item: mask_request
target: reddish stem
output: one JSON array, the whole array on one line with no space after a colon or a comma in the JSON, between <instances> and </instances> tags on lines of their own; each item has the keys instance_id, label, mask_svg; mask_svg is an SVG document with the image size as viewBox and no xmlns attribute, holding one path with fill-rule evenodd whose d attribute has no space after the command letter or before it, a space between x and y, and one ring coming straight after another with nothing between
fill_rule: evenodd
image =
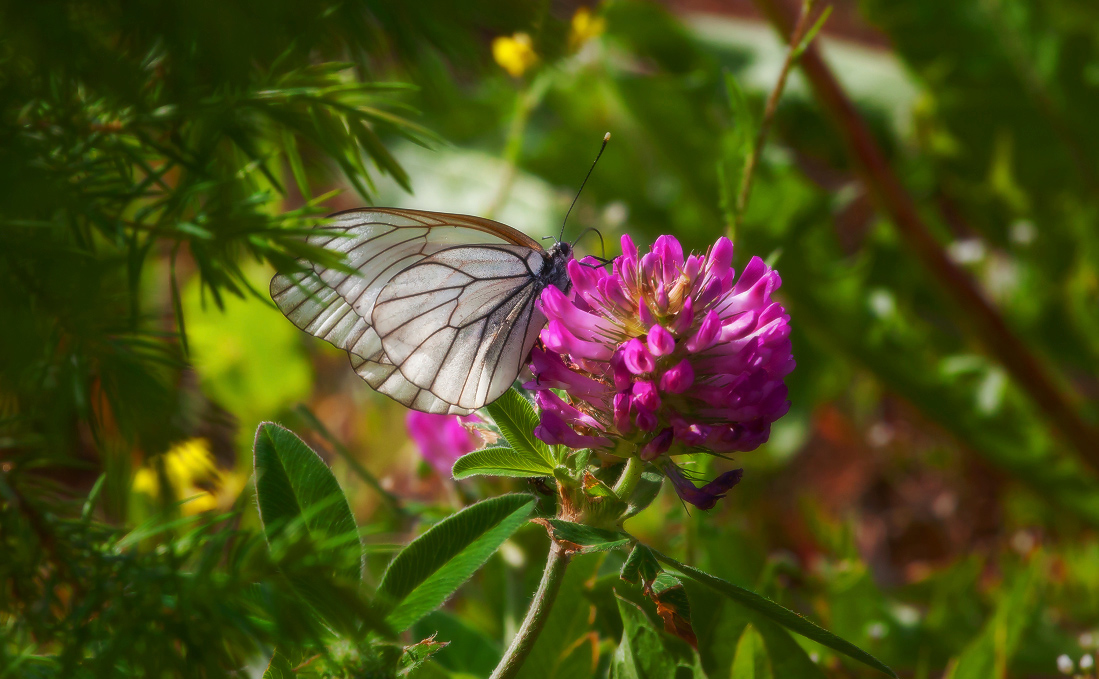
<instances>
[{"instance_id":1,"label":"reddish stem","mask_svg":"<svg viewBox=\"0 0 1099 679\"><path fill-rule=\"evenodd\" d=\"M841 133L849 155L855 162L863 181L880 208L887 213L905 241L962 312L981 341L1044 413L1046 417L1089 465L1099 471L1099 433L1081 418L1069 393L1047 372L1047 368L1012 330L969 275L950 260L923 220L914 201L891 168L870 130L824 61L815 45L810 45L799 62L821 106L832 118ZM788 35L793 21L787 10L774 0L754 0L757 6L783 36Z\"/></svg>"}]
</instances>

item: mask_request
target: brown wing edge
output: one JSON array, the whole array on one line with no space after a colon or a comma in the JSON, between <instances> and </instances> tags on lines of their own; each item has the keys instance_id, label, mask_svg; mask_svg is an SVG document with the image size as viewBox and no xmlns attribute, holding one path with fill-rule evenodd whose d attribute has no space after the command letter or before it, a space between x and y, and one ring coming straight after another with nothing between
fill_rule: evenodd
<instances>
[{"instance_id":1,"label":"brown wing edge","mask_svg":"<svg viewBox=\"0 0 1099 679\"><path fill-rule=\"evenodd\" d=\"M371 212L389 214L411 218L421 222L422 226L436 227L447 226L460 226L481 231L495 235L508 243L527 247L540 252L545 251L541 243L522 232L510 226L490 219L469 215L399 208L381 207L362 207L338 211L327 216L328 219L358 212Z\"/></svg>"}]
</instances>

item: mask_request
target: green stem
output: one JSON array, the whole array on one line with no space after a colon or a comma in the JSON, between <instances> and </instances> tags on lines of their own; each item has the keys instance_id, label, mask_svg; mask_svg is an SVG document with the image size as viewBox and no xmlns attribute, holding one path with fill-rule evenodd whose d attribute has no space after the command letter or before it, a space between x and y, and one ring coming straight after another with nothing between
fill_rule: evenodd
<instances>
[{"instance_id":1,"label":"green stem","mask_svg":"<svg viewBox=\"0 0 1099 679\"><path fill-rule=\"evenodd\" d=\"M801 14L790 38L789 47L779 76L775 86L769 95L752 150L745 162L738 195L735 206L734 221L729 225L728 236L735 241L736 233L742 224L748 206L752 183L771 124L774 118L781 95L784 90L789 75L801 54L802 43L811 25L809 20L816 0L804 0Z\"/></svg>"},{"instance_id":2,"label":"green stem","mask_svg":"<svg viewBox=\"0 0 1099 679\"><path fill-rule=\"evenodd\" d=\"M542 579L525 618L511 644L489 679L511 679L517 676L523 664L533 647L537 638L544 626L561 585L562 580L571 557L567 552L554 541L551 545Z\"/></svg>"},{"instance_id":3,"label":"green stem","mask_svg":"<svg viewBox=\"0 0 1099 679\"><path fill-rule=\"evenodd\" d=\"M637 456L629 457L626 466L617 482L613 488L614 493L624 502L628 503L640 479L644 466L644 462Z\"/></svg>"}]
</instances>

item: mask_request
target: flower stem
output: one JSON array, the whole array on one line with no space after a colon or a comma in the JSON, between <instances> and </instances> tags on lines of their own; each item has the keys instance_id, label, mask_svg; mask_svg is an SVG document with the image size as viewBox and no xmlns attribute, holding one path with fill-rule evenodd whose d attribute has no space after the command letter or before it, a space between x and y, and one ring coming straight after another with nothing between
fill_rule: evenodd
<instances>
[{"instance_id":1,"label":"flower stem","mask_svg":"<svg viewBox=\"0 0 1099 679\"><path fill-rule=\"evenodd\" d=\"M486 218L493 219L499 210L503 208L507 201L517 176L520 157L522 152L523 138L531 115L540 103L550 83L549 75L539 74L530 85L524 87L517 93L515 109L507 134L503 158L506 164L506 169L491 203L481 214Z\"/></svg>"},{"instance_id":2,"label":"flower stem","mask_svg":"<svg viewBox=\"0 0 1099 679\"><path fill-rule=\"evenodd\" d=\"M571 556L567 553L556 542L552 542L542 578L537 591L520 628L500 662L489 679L511 679L516 676L533 647L537 638L544 626L558 592Z\"/></svg>"},{"instance_id":3,"label":"flower stem","mask_svg":"<svg viewBox=\"0 0 1099 679\"><path fill-rule=\"evenodd\" d=\"M628 502L634 491L641 477L644 464L638 456L629 457L626 466L617 482L613 488L614 493L624 502Z\"/></svg>"},{"instance_id":4,"label":"flower stem","mask_svg":"<svg viewBox=\"0 0 1099 679\"><path fill-rule=\"evenodd\" d=\"M804 0L800 17L790 37L789 47L778 79L768 98L752 150L745 162L738 196L736 200L734 220L729 226L729 238L735 239L736 232L743 222L743 218L748 206L753 177L781 96L785 88L787 78L803 52L803 42L812 25L810 19L816 0Z\"/></svg>"}]
</instances>

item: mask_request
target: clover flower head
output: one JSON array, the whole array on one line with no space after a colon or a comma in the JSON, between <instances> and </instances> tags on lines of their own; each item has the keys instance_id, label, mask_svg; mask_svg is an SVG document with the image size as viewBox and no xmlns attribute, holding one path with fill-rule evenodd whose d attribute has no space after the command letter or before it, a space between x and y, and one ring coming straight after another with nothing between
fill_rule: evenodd
<instances>
[{"instance_id":1,"label":"clover flower head","mask_svg":"<svg viewBox=\"0 0 1099 679\"><path fill-rule=\"evenodd\" d=\"M567 295L553 286L544 290L538 304L548 321L532 354L533 389L542 414L535 434L547 443L602 450L621 455L636 454L662 468L683 500L707 509L740 479L739 472L730 472L697 489L668 458L672 455L693 452L729 453L753 450L768 439L771 424L789 409L784 378L795 366L791 353L789 318L784 308L771 297L781 284L778 273L754 256L737 278L732 267L733 244L722 237L703 255L686 255L674 236L658 237L650 251L642 254L627 235L622 238L622 254L613 261L611 271L594 266L594 260L568 262L572 288Z\"/></svg>"},{"instance_id":2,"label":"clover flower head","mask_svg":"<svg viewBox=\"0 0 1099 679\"><path fill-rule=\"evenodd\" d=\"M464 424L481 421L475 415L461 416L432 414L409 410L406 419L406 426L411 437L418 446L422 458L427 462L444 478L449 478L454 464L461 456L478 448L481 444L478 437L467 428Z\"/></svg>"}]
</instances>

